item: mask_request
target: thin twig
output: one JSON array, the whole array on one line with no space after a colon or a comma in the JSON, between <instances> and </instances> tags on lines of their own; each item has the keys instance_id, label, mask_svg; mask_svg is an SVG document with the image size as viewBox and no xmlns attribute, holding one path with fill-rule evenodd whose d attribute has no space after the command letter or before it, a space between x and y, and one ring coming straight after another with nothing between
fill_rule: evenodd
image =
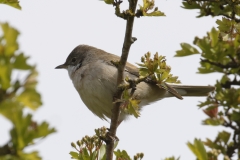
<instances>
[{"instance_id":1,"label":"thin twig","mask_svg":"<svg viewBox=\"0 0 240 160\"><path fill-rule=\"evenodd\" d=\"M134 20L134 16L129 16L127 19L126 29L124 42L122 50L122 55L119 63L118 70L117 85L124 83L124 73L123 75L124 70L127 60L129 52L131 45L135 40L132 37L132 33ZM113 158L114 143L116 135L117 128L119 123L120 109L120 103L115 103L113 107L112 112L110 128L109 132L106 137L106 160L112 160ZM129 0L129 10L133 11L131 12L134 13L135 13L137 2L139 0ZM123 91L118 89L115 94L114 98L120 99Z\"/></svg>"}]
</instances>

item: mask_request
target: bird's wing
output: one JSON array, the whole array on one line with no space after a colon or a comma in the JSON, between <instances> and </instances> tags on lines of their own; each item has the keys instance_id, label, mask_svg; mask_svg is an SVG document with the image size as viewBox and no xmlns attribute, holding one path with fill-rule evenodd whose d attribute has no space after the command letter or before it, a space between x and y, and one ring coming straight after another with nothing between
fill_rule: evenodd
<instances>
[{"instance_id":1,"label":"bird's wing","mask_svg":"<svg viewBox=\"0 0 240 160\"><path fill-rule=\"evenodd\" d=\"M159 87L166 90L170 93L171 96L174 96L179 99L183 99L182 96L204 96L208 95L208 93L214 90L214 87L210 86L190 86L179 84L170 84L164 83L160 85L157 86ZM127 62L125 68L125 72L129 73L130 78L135 78L139 77L139 69L135 66ZM110 55L111 58L110 59L113 61L118 62L120 59L120 57L112 54L107 54L108 58L107 58L108 60ZM149 79L148 79L144 82L152 84L157 84L155 83ZM106 61L109 65L117 67L110 61Z\"/></svg>"},{"instance_id":2,"label":"bird's wing","mask_svg":"<svg viewBox=\"0 0 240 160\"><path fill-rule=\"evenodd\" d=\"M127 72L134 76L139 77L139 69L135 66L127 62L125 68L125 72ZM105 62L109 65L117 67L111 62L112 61L117 62L120 60L120 57L116 55L111 54L109 53L108 55L104 55L104 56L108 56L108 58L102 58L106 60ZM108 60L106 59L110 59L112 60L110 61ZM131 76L130 78L132 78Z\"/></svg>"}]
</instances>

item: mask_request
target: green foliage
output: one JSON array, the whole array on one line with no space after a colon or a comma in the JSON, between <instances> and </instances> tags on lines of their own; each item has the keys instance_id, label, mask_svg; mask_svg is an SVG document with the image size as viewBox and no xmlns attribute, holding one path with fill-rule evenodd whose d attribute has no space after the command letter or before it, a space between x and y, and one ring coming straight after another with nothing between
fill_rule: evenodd
<instances>
[{"instance_id":1,"label":"green foliage","mask_svg":"<svg viewBox=\"0 0 240 160\"><path fill-rule=\"evenodd\" d=\"M239 80L240 76L240 21L239 17L240 13L240 1L231 1L227 0L217 1L199 1L189 0L183 3L183 7L186 9L199 9L200 13L198 17L206 16L210 15L215 16L221 15L224 16L216 21L217 27L218 29L213 28L205 37L201 38L196 37L193 43L197 46L198 49L188 44L178 51L177 52L176 56L185 56L197 53L201 54L200 68L198 70L200 74L221 72L222 77L216 81L215 88L215 92L210 95L205 102L201 102L198 106L203 109L204 113L209 117L202 121L204 125L221 126L232 129L232 133L225 131L220 131L214 141L207 138L204 145L211 149L207 153L208 159L217 160L219 155L223 156L225 160L230 160L235 155L240 159L240 131L239 133L240 123L240 82ZM197 153L200 152L202 147L196 147L196 145L190 145L191 149L199 159L200 159Z\"/></svg>"},{"instance_id":2,"label":"green foliage","mask_svg":"<svg viewBox=\"0 0 240 160\"><path fill-rule=\"evenodd\" d=\"M19 46L17 42L17 38L19 34L17 30L8 25L8 23L0 23L3 33L0 37L0 114L9 120L14 125L10 132L10 136L11 138L8 143L1 147L0 148L0 159L25 159L38 160L42 159L38 155L38 151L34 151L30 153L25 153L24 149L28 146L35 144L36 139L43 138L56 131L54 128L50 128L48 122L43 122L39 123L34 121L30 113L24 115L24 111L27 107L33 110L38 109L42 104L41 97L36 88L37 81L36 77L38 74L34 66L27 63L28 58L22 53L18 50ZM28 75L23 79L12 79L12 73L16 70L19 74L24 73Z\"/></svg>"},{"instance_id":3,"label":"green foliage","mask_svg":"<svg viewBox=\"0 0 240 160\"><path fill-rule=\"evenodd\" d=\"M150 81L155 84L159 87L164 89L168 91L175 96L180 99L182 99L181 95L178 94L177 91L170 87L167 83L180 83L177 76L173 76L171 73L170 75L171 69L166 63L166 60L164 56L158 56L158 53L155 54L153 59L151 58L151 54L152 53L148 52L141 59L142 63L137 63L140 67L139 69L139 73L140 77L136 80L132 80L128 79L128 76L125 80L129 83L128 87L124 86L120 86L119 89L124 89L121 100L116 100L115 103L118 102L122 102L121 107L124 112L128 114L133 115L137 118L140 116L139 107L139 103L142 102L136 98L138 97L134 97L133 94L135 90L135 85L143 81ZM131 88L131 92L129 92L129 88ZM115 64L116 66L116 62L112 62Z\"/></svg>"},{"instance_id":4,"label":"green foliage","mask_svg":"<svg viewBox=\"0 0 240 160\"><path fill-rule=\"evenodd\" d=\"M175 52L178 53L174 56L177 57L186 56L194 54L198 54L200 52L198 50L189 44L187 43L182 43L180 44L182 48L182 50L179 50Z\"/></svg>"},{"instance_id":5,"label":"green foliage","mask_svg":"<svg viewBox=\"0 0 240 160\"><path fill-rule=\"evenodd\" d=\"M140 78L150 77L148 78L152 79L150 80L158 84L161 84L165 82L172 83L180 83L177 76L172 76L174 75L170 74L171 70L171 67L166 64L166 61L165 56L158 56L158 53L155 54L153 60L151 57L151 53L149 52L145 54L141 59L142 64L138 63L136 63L140 66L139 70Z\"/></svg>"},{"instance_id":6,"label":"green foliage","mask_svg":"<svg viewBox=\"0 0 240 160\"><path fill-rule=\"evenodd\" d=\"M124 90L123 94L122 95L122 100L121 100L123 103L121 105L122 110L126 113L130 115L134 115L135 118L138 118L140 116L139 107L140 100L135 99L135 97L132 97L132 96L129 92L128 90Z\"/></svg>"},{"instance_id":7,"label":"green foliage","mask_svg":"<svg viewBox=\"0 0 240 160\"><path fill-rule=\"evenodd\" d=\"M71 151L69 154L71 155L71 159L82 160L105 160L106 158L106 146L103 142L107 133L107 129L104 127L96 129L95 130L95 135L91 136L86 136L79 140L75 143L72 142L71 145L76 151ZM113 152L116 157L116 160L131 160L131 159L128 154L125 150L119 151L121 150L117 150ZM141 160L143 157L143 153L138 153L134 156L134 160ZM116 148L118 143L116 141L115 143L115 147L113 148Z\"/></svg>"},{"instance_id":8,"label":"green foliage","mask_svg":"<svg viewBox=\"0 0 240 160\"><path fill-rule=\"evenodd\" d=\"M107 4L113 4L114 2L114 0L105 0L103 1Z\"/></svg>"},{"instance_id":9,"label":"green foliage","mask_svg":"<svg viewBox=\"0 0 240 160\"><path fill-rule=\"evenodd\" d=\"M115 155L117 160L120 159L121 160L122 159L127 160L131 160L130 156L128 154L125 150L122 150L122 151L118 149L117 151L114 151L114 155Z\"/></svg>"},{"instance_id":10,"label":"green foliage","mask_svg":"<svg viewBox=\"0 0 240 160\"><path fill-rule=\"evenodd\" d=\"M131 17L135 16L139 18L139 17L144 16L164 16L166 15L162 12L158 10L158 7L155 7L155 0L143 0L143 6L141 5L139 5L139 9L138 9L135 14L131 9L127 9L127 10L121 12L120 8L120 4L124 1L118 0L100 0L103 1L107 4L113 4L111 5L115 6L115 14L119 17L124 19L127 20L127 17Z\"/></svg>"},{"instance_id":11,"label":"green foliage","mask_svg":"<svg viewBox=\"0 0 240 160\"><path fill-rule=\"evenodd\" d=\"M143 0L143 6L139 5L140 9L136 12L141 12L143 16L165 16L165 14L157 9L159 8L157 7L156 7L154 8L155 5L155 0ZM151 12L149 13L147 12L153 9L153 8L155 9Z\"/></svg>"},{"instance_id":12,"label":"green foliage","mask_svg":"<svg viewBox=\"0 0 240 160\"><path fill-rule=\"evenodd\" d=\"M180 160L180 157L176 158L173 156L171 157L163 159L166 160Z\"/></svg>"},{"instance_id":13,"label":"green foliage","mask_svg":"<svg viewBox=\"0 0 240 160\"><path fill-rule=\"evenodd\" d=\"M187 144L188 146L198 159L199 160L208 160L208 158L206 150L204 147L204 146L201 140L195 139L193 144L189 142Z\"/></svg>"},{"instance_id":14,"label":"green foliage","mask_svg":"<svg viewBox=\"0 0 240 160\"><path fill-rule=\"evenodd\" d=\"M200 11L198 16L197 17L209 16L209 15L213 16L217 16L222 15L227 17L231 17L232 16L232 12L238 16L240 16L240 8L239 6L240 2L237 0L232 0L234 1L229 0L225 0L207 1L203 1L187 0L189 1L185 1L181 4L183 4L183 8L188 9L197 9Z\"/></svg>"},{"instance_id":15,"label":"green foliage","mask_svg":"<svg viewBox=\"0 0 240 160\"><path fill-rule=\"evenodd\" d=\"M17 9L21 9L21 7L18 0L0 0L0 4L4 4L8 5Z\"/></svg>"},{"instance_id":16,"label":"green foliage","mask_svg":"<svg viewBox=\"0 0 240 160\"><path fill-rule=\"evenodd\" d=\"M80 140L76 142L76 144L72 142L71 145L77 152L75 152L71 151L70 154L72 159L83 160L102 160L106 159L106 152L105 148L106 146L100 138L104 138L107 130L105 127L101 127L103 128L96 129L95 132L96 134L90 137L91 136L86 136L84 137Z\"/></svg>"},{"instance_id":17,"label":"green foliage","mask_svg":"<svg viewBox=\"0 0 240 160\"><path fill-rule=\"evenodd\" d=\"M170 74L171 70L171 67L166 64L166 60L164 56L158 56L158 53L155 54L153 59L149 58L151 57L151 53L149 52L145 54L141 59L142 64L137 64L140 66L139 71L140 79L144 79L151 82L156 84L159 87L166 90L167 91L171 94L180 99L182 99L182 96L173 88L169 85L166 83L180 83L177 76L172 76L174 75Z\"/></svg>"}]
</instances>

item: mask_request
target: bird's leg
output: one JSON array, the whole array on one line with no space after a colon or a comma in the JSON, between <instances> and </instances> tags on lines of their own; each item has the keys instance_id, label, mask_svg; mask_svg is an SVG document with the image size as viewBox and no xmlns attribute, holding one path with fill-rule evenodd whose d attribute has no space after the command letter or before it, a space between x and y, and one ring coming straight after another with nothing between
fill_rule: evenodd
<instances>
[{"instance_id":1,"label":"bird's leg","mask_svg":"<svg viewBox=\"0 0 240 160\"><path fill-rule=\"evenodd\" d=\"M137 80L136 82L136 80L128 79L127 82L128 82L130 87L128 88L131 88L131 92L130 93L131 97L132 97L136 89Z\"/></svg>"},{"instance_id":2,"label":"bird's leg","mask_svg":"<svg viewBox=\"0 0 240 160\"><path fill-rule=\"evenodd\" d=\"M111 129L107 128L108 131L105 136L99 136L99 138L107 144L110 140L108 139L111 139L113 141L119 141L119 138L117 136L113 137L110 132L110 130ZM118 126L120 123L122 122L118 123Z\"/></svg>"}]
</instances>

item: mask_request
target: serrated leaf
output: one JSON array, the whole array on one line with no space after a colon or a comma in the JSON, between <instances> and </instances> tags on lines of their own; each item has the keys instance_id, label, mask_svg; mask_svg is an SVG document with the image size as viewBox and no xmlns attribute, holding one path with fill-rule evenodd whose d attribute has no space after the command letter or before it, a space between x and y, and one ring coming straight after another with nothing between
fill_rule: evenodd
<instances>
[{"instance_id":1,"label":"serrated leaf","mask_svg":"<svg viewBox=\"0 0 240 160\"><path fill-rule=\"evenodd\" d=\"M206 150L204 147L204 146L201 140L195 139L194 142L194 144L191 144L189 141L187 144L190 149L195 155L198 159L199 160L208 160L208 158Z\"/></svg>"},{"instance_id":2,"label":"serrated leaf","mask_svg":"<svg viewBox=\"0 0 240 160\"><path fill-rule=\"evenodd\" d=\"M18 157L21 157L21 159L26 160L42 160L42 158L40 157L38 152L36 151L34 151L30 153L25 153L21 151L18 152Z\"/></svg>"},{"instance_id":3,"label":"serrated leaf","mask_svg":"<svg viewBox=\"0 0 240 160\"><path fill-rule=\"evenodd\" d=\"M182 43L180 44L182 49L175 52L178 53L174 56L176 57L179 57L192 55L195 54L199 54L199 51L194 47L187 43Z\"/></svg>"},{"instance_id":4,"label":"serrated leaf","mask_svg":"<svg viewBox=\"0 0 240 160\"><path fill-rule=\"evenodd\" d=\"M25 89L21 94L17 96L17 100L23 104L25 106L29 107L29 108L34 110L38 108L41 104L42 106L41 98L40 94L34 89Z\"/></svg>"},{"instance_id":5,"label":"serrated leaf","mask_svg":"<svg viewBox=\"0 0 240 160\"><path fill-rule=\"evenodd\" d=\"M3 66L0 62L0 88L4 89L5 90L9 88L10 87L11 77L11 70L10 66L5 64Z\"/></svg>"},{"instance_id":6,"label":"serrated leaf","mask_svg":"<svg viewBox=\"0 0 240 160\"><path fill-rule=\"evenodd\" d=\"M218 25L219 30L222 32L229 32L232 26L233 22L232 21L228 19L223 17L222 20L219 20L219 18L216 22Z\"/></svg>"},{"instance_id":7,"label":"serrated leaf","mask_svg":"<svg viewBox=\"0 0 240 160\"><path fill-rule=\"evenodd\" d=\"M139 68L139 75L145 77L149 75L149 69L145 68Z\"/></svg>"},{"instance_id":8,"label":"serrated leaf","mask_svg":"<svg viewBox=\"0 0 240 160\"><path fill-rule=\"evenodd\" d=\"M203 67L199 67L198 69L198 73L205 74L212 73L216 71L214 70L211 68L212 69L207 69Z\"/></svg>"},{"instance_id":9,"label":"serrated leaf","mask_svg":"<svg viewBox=\"0 0 240 160\"><path fill-rule=\"evenodd\" d=\"M17 38L19 34L19 32L15 29L9 26L8 23L0 23L1 26L3 31L3 36L6 41L6 43L4 47L5 55L8 56L12 56L18 48Z\"/></svg>"},{"instance_id":10,"label":"serrated leaf","mask_svg":"<svg viewBox=\"0 0 240 160\"><path fill-rule=\"evenodd\" d=\"M125 150L121 151L119 149L116 151L114 151L114 154L116 157L118 159L131 160L130 156L129 156Z\"/></svg>"},{"instance_id":11,"label":"serrated leaf","mask_svg":"<svg viewBox=\"0 0 240 160\"><path fill-rule=\"evenodd\" d=\"M34 140L37 138L43 138L52 133L55 132L55 128L50 128L48 123L44 122L43 122L39 124L33 121L32 119L32 115L30 114L25 115L23 114L22 105L16 101L11 101L7 100L9 101L3 101L0 105L0 109L1 107L0 113L6 117L12 122L14 127L11 129L10 133L12 141L14 148L21 150L27 146L34 144Z\"/></svg>"},{"instance_id":12,"label":"serrated leaf","mask_svg":"<svg viewBox=\"0 0 240 160\"><path fill-rule=\"evenodd\" d=\"M37 82L36 78L38 74L38 72L34 69L32 70L31 71L27 76L23 85L25 89L35 89Z\"/></svg>"},{"instance_id":13,"label":"serrated leaf","mask_svg":"<svg viewBox=\"0 0 240 160\"><path fill-rule=\"evenodd\" d=\"M139 100L135 100L130 98L131 99L125 100L127 101L123 104L126 106L122 108L124 108L124 112L128 113L126 114L134 115L135 119L136 118L140 117L139 106L140 101Z\"/></svg>"},{"instance_id":14,"label":"serrated leaf","mask_svg":"<svg viewBox=\"0 0 240 160\"><path fill-rule=\"evenodd\" d=\"M37 133L35 137L35 138L44 137L45 137L49 134L56 132L57 131L53 128L50 128L49 124L46 122L44 121L42 122L36 126L38 129Z\"/></svg>"},{"instance_id":15,"label":"serrated leaf","mask_svg":"<svg viewBox=\"0 0 240 160\"><path fill-rule=\"evenodd\" d=\"M33 68L31 66L27 64L27 59L30 57L25 57L23 53L20 54L15 56L15 60L13 64L13 67L17 69L27 70Z\"/></svg>"},{"instance_id":16,"label":"serrated leaf","mask_svg":"<svg viewBox=\"0 0 240 160\"><path fill-rule=\"evenodd\" d=\"M229 132L223 131L221 132L219 132L218 137L222 139L221 140L225 143L226 146L228 142L231 135Z\"/></svg>"},{"instance_id":17,"label":"serrated leaf","mask_svg":"<svg viewBox=\"0 0 240 160\"><path fill-rule=\"evenodd\" d=\"M239 122L240 120L240 112L234 111L233 112L230 116L230 118L232 121Z\"/></svg>"},{"instance_id":18,"label":"serrated leaf","mask_svg":"<svg viewBox=\"0 0 240 160\"><path fill-rule=\"evenodd\" d=\"M146 16L166 16L163 12L159 11L152 11L154 12L147 13L143 12L143 15Z\"/></svg>"},{"instance_id":19,"label":"serrated leaf","mask_svg":"<svg viewBox=\"0 0 240 160\"><path fill-rule=\"evenodd\" d=\"M217 45L219 38L218 39L219 35L219 31L218 31L214 28L213 27L210 33L209 33L211 41L212 48L213 47L215 47Z\"/></svg>"},{"instance_id":20,"label":"serrated leaf","mask_svg":"<svg viewBox=\"0 0 240 160\"><path fill-rule=\"evenodd\" d=\"M204 119L203 124L206 125L218 126L224 123L225 122L221 119L212 118L214 119L210 118L209 118L205 120Z\"/></svg>"},{"instance_id":21,"label":"serrated leaf","mask_svg":"<svg viewBox=\"0 0 240 160\"><path fill-rule=\"evenodd\" d=\"M0 0L0 3L8 5L17 9L21 10L21 7L18 0Z\"/></svg>"},{"instance_id":22,"label":"serrated leaf","mask_svg":"<svg viewBox=\"0 0 240 160\"><path fill-rule=\"evenodd\" d=\"M180 160L180 157L176 158L173 156L171 157L166 158L163 160Z\"/></svg>"},{"instance_id":23,"label":"serrated leaf","mask_svg":"<svg viewBox=\"0 0 240 160\"><path fill-rule=\"evenodd\" d=\"M101 0L99 1L103 1L107 4L111 4L110 5L114 3L114 0Z\"/></svg>"},{"instance_id":24,"label":"serrated leaf","mask_svg":"<svg viewBox=\"0 0 240 160\"><path fill-rule=\"evenodd\" d=\"M195 2L191 2L191 4L190 4L187 2L182 2L183 5L182 8L189 9L200 9L201 7L199 4Z\"/></svg>"}]
</instances>

